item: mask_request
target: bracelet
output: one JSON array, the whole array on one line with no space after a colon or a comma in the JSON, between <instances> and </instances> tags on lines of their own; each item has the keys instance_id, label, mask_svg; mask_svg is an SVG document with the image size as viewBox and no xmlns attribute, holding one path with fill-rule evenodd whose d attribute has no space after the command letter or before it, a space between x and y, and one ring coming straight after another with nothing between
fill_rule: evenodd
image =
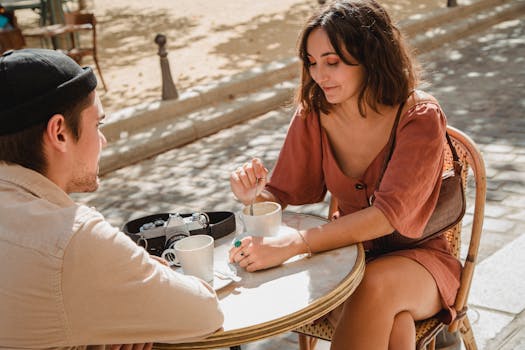
<instances>
[{"instance_id":1,"label":"bracelet","mask_svg":"<svg viewBox=\"0 0 525 350\"><path fill-rule=\"evenodd\" d=\"M312 256L312 252L310 247L303 235L302 235L300 231L297 230L298 235L300 236L303 242L307 248L307 258L313 257Z\"/></svg>"}]
</instances>

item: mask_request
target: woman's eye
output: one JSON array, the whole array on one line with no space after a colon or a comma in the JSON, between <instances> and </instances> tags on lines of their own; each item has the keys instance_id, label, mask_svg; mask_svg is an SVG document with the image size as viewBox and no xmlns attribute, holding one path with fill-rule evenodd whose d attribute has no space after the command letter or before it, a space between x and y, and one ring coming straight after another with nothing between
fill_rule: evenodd
<instances>
[{"instance_id":1,"label":"woman's eye","mask_svg":"<svg viewBox=\"0 0 525 350\"><path fill-rule=\"evenodd\" d=\"M308 66L310 67L316 65L316 63L314 62L308 62Z\"/></svg>"},{"instance_id":2,"label":"woman's eye","mask_svg":"<svg viewBox=\"0 0 525 350\"><path fill-rule=\"evenodd\" d=\"M336 61L327 61L327 64L330 66L334 66L338 64L340 62L338 61L334 60Z\"/></svg>"},{"instance_id":3,"label":"woman's eye","mask_svg":"<svg viewBox=\"0 0 525 350\"><path fill-rule=\"evenodd\" d=\"M97 127L99 127L105 124L103 123L105 122L98 122L97 125Z\"/></svg>"}]
</instances>

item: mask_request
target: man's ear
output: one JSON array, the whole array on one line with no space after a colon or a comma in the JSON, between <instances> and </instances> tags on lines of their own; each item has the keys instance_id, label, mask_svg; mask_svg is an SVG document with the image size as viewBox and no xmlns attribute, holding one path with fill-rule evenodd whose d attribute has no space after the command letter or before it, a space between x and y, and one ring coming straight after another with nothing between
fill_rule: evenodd
<instances>
[{"instance_id":1,"label":"man's ear","mask_svg":"<svg viewBox=\"0 0 525 350\"><path fill-rule=\"evenodd\" d=\"M45 133L45 138L48 143L50 147L60 152L65 152L67 149L67 142L71 136L71 134L66 126L65 120L63 115L59 114L55 114L49 119Z\"/></svg>"}]
</instances>

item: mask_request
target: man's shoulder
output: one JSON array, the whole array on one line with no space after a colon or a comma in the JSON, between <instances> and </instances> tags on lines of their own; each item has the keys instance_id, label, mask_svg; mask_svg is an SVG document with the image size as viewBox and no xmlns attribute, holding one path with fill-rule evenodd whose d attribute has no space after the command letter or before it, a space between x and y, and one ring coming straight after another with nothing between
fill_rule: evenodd
<instances>
[{"instance_id":1,"label":"man's shoulder","mask_svg":"<svg viewBox=\"0 0 525 350\"><path fill-rule=\"evenodd\" d=\"M25 197L16 203L11 202L7 205L0 203L1 210L0 217L0 236L4 244L16 245L21 249L40 252L41 254L54 256L56 258L61 258L72 237L88 222L94 220L103 220L102 215L95 210L82 205L73 204L67 207L60 207L41 198L29 198Z\"/></svg>"}]
</instances>

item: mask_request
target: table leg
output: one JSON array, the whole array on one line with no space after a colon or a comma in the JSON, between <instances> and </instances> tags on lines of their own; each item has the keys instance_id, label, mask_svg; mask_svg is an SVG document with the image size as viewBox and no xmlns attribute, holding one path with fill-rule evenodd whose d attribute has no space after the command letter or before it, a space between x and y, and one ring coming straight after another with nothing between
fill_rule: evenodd
<instances>
[{"instance_id":1,"label":"table leg","mask_svg":"<svg viewBox=\"0 0 525 350\"><path fill-rule=\"evenodd\" d=\"M47 5L47 9L49 12L50 24L65 24L64 14L62 6L62 0L46 0ZM53 45L54 49L66 49L66 50L71 48L71 41L69 35L59 35L51 38Z\"/></svg>"},{"instance_id":2,"label":"table leg","mask_svg":"<svg viewBox=\"0 0 525 350\"><path fill-rule=\"evenodd\" d=\"M40 0L40 26L44 27L47 23L47 17L48 17L46 0Z\"/></svg>"}]
</instances>

